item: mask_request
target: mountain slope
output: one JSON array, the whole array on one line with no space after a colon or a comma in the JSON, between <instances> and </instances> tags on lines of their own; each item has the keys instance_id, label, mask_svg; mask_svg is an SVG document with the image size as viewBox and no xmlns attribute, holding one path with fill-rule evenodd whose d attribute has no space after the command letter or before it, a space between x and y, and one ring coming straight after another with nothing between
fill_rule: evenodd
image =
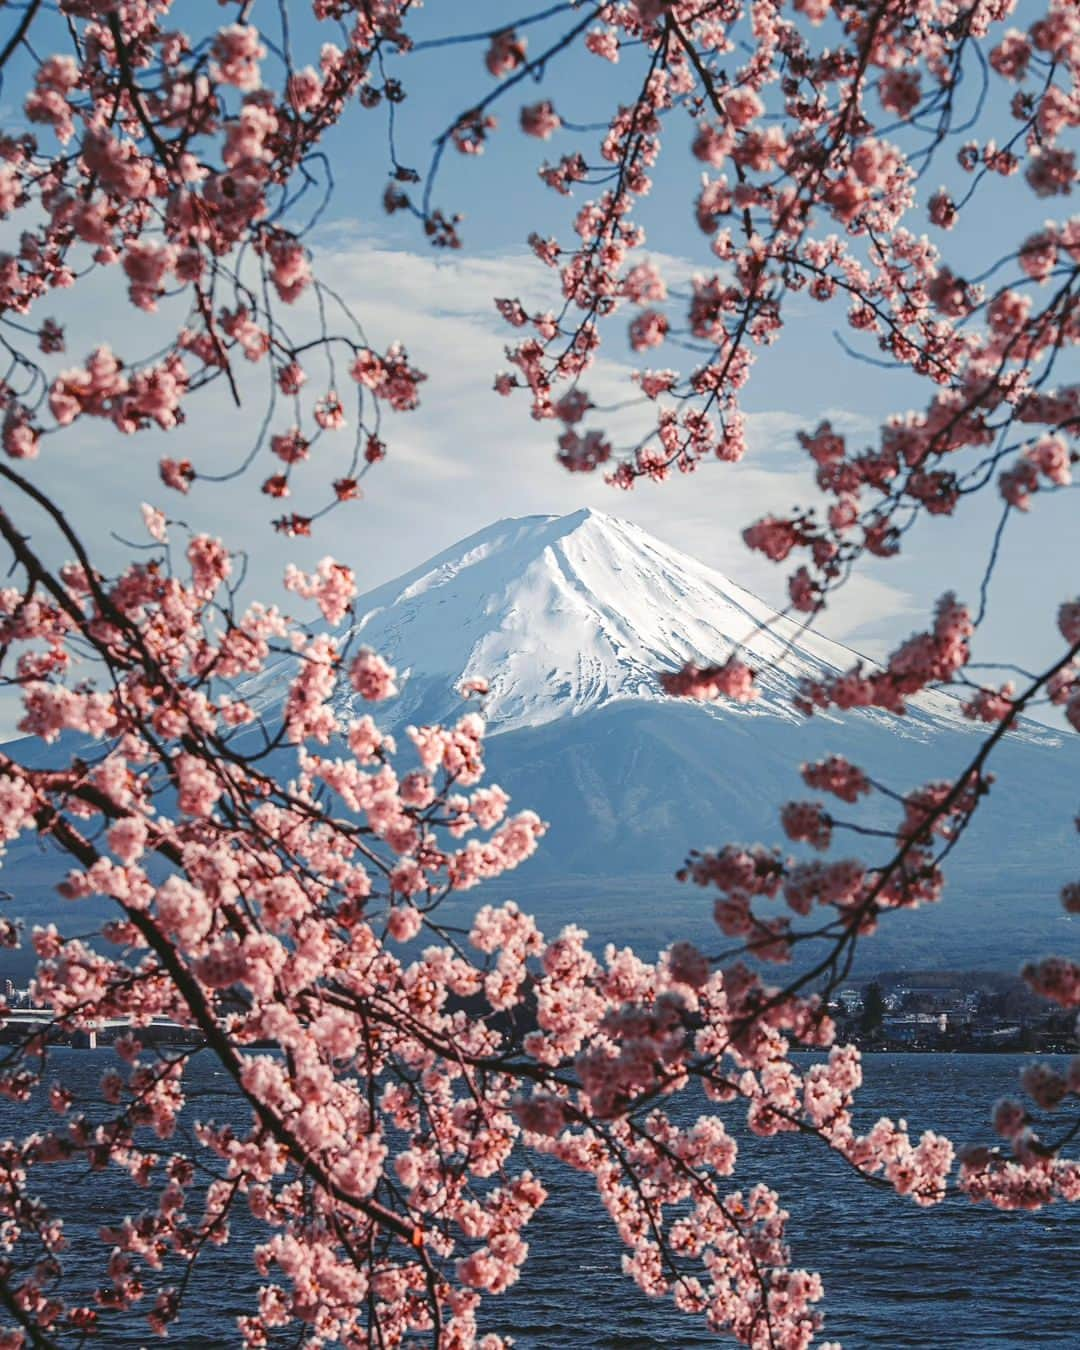
<instances>
[{"instance_id":1,"label":"mountain slope","mask_svg":"<svg viewBox=\"0 0 1080 1350\"><path fill-rule=\"evenodd\" d=\"M622 700L577 719L494 737L488 743L489 774L521 805L534 807L551 825L537 856L502 887L553 929L571 921L584 925L597 941L631 942L647 951L687 936L715 951L725 945L711 921L712 893L673 880L689 849L761 842L795 852L778 825L779 804L811 795L800 778L799 763L843 750L879 780L899 789L954 775L969 761L980 742L969 732L943 728L934 735L897 737L886 727L854 717L842 728L818 718L794 725L773 717L743 718L696 705ZM883 918L878 935L863 945L863 963L871 967L986 963L1014 970L1019 960L1078 949L1076 920L1065 914L1057 897L1062 884L1080 874L1080 851L1073 822L1080 776L1080 756L1060 745L1009 738L997 749L993 767L999 778L946 866L947 886L940 904ZM855 856L873 861L887 855L889 843L836 830L831 857ZM895 828L897 807L880 798L866 812L832 802L838 817ZM472 902L467 895L460 901L462 917Z\"/></svg>"}]
</instances>

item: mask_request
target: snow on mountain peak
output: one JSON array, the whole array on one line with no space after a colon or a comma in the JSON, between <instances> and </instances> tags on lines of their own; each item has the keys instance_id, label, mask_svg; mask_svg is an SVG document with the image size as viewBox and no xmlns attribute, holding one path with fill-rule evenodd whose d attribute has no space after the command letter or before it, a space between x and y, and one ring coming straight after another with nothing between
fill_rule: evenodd
<instances>
[{"instance_id":1,"label":"snow on mountain peak","mask_svg":"<svg viewBox=\"0 0 1080 1350\"><path fill-rule=\"evenodd\" d=\"M857 658L848 648L801 629L720 573L654 538L636 525L588 508L563 516L534 516L498 521L357 600L357 635L398 667L406 681L392 714L395 721L430 720L450 715L457 701L453 690L462 678L483 677L491 687L484 709L493 733L579 715L619 698L661 699L656 672L676 669L689 660L705 663L724 659L734 643L744 645L744 657L757 671L763 697L738 715L795 717L789 703L797 681L849 668ZM942 695L923 697L923 711L957 724L958 705Z\"/></svg>"}]
</instances>

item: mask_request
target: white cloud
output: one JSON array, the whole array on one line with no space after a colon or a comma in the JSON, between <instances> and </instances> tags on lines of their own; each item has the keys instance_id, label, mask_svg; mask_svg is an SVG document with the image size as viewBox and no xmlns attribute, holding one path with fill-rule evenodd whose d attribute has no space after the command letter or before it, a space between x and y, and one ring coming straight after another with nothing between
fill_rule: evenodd
<instances>
[{"instance_id":1,"label":"white cloud","mask_svg":"<svg viewBox=\"0 0 1080 1350\"><path fill-rule=\"evenodd\" d=\"M569 511L586 504L630 519L728 574L774 603L782 603L785 571L748 552L740 539L741 528L764 512L812 500L817 494L795 436L807 419L784 409L748 414L749 456L739 465L712 464L660 486L644 483L627 494L606 486L600 476L568 475L554 463L555 426L528 420L523 394L504 400L490 392L493 373L504 366L503 348L516 334L496 315L490 296L537 294L537 281L553 276L529 257L447 260L355 243L333 254L332 269L340 289L379 330L402 336L414 360L430 372L422 410L397 424L390 460L371 481L372 499L389 502L396 517L403 501L416 527L415 537L381 553L386 577L498 516ZM826 626L831 636L843 639L870 624L910 611L906 593L878 579L856 578L840 596ZM626 399L628 366L604 357L582 380L598 405ZM645 402L598 421L610 432L631 442L653 423L653 408ZM869 436L873 423L836 408L825 412L838 429L854 436ZM557 304L557 296L540 294L534 305Z\"/></svg>"},{"instance_id":2,"label":"white cloud","mask_svg":"<svg viewBox=\"0 0 1080 1350\"><path fill-rule=\"evenodd\" d=\"M391 453L364 482L365 501L340 509L321 522L314 539L282 545L267 526L279 505L259 496L256 485L268 471L265 460L237 483L196 486L189 502L165 490L156 477L158 455L191 458L199 469L225 469L240 462L251 443L265 394L263 366L242 371L253 404L238 415L222 382L192 398L190 422L173 433L122 437L106 425L86 421L45 442L33 474L99 536L107 529L141 539L139 504L145 498L249 551L251 594L275 597L285 561L307 564L328 552L354 566L363 590L396 575L497 517L562 513L589 505L633 521L729 575L773 604L782 602L784 571L745 550L740 529L766 510L782 511L814 495L805 455L794 451L794 435L806 420L782 408L748 415L752 453L740 465L711 465L661 486L644 483L628 494L607 487L599 476L569 475L554 462L555 425L530 421L524 394L503 400L492 392L493 372L505 366L503 347L516 336L493 309L492 296L520 295L530 308L555 307L557 278L527 253L495 258L457 258L393 250L339 225L323 236L318 266L358 316L373 346L399 338L428 377L417 413L388 416L383 430ZM148 349L155 324L118 301L119 273L83 283L67 314L69 365L105 339L124 355ZM859 577L844 590L824 628L835 639L862 633L879 642L909 610L907 594L878 579ZM625 400L627 366L604 357L583 382L598 404ZM303 510L304 479L322 487L335 454L347 457L347 438L341 434L339 451L324 437L300 481L296 507ZM603 419L607 430L630 441L652 424L653 409L645 402ZM838 409L832 419L844 431L862 435L870 426Z\"/></svg>"}]
</instances>

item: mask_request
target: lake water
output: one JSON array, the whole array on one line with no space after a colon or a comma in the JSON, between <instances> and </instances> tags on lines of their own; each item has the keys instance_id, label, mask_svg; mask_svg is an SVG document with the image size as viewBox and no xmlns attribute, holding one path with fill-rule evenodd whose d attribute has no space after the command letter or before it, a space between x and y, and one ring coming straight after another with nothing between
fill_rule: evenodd
<instances>
[{"instance_id":1,"label":"lake water","mask_svg":"<svg viewBox=\"0 0 1080 1350\"><path fill-rule=\"evenodd\" d=\"M788 1231L794 1264L820 1271L826 1284L826 1338L840 1340L847 1349L996 1350L1036 1346L1080 1348L1080 1224L1075 1207L1056 1206L1034 1214L1001 1213L957 1198L928 1211L868 1186L813 1141L789 1136L765 1141L747 1137L733 1113L728 1126L740 1139L740 1159L730 1188L764 1180L775 1186L791 1216ZM589 1179L544 1159L539 1167L551 1194L525 1233L532 1249L521 1279L505 1296L486 1300L483 1329L513 1335L518 1346L536 1350L663 1350L732 1343L704 1332L697 1320L676 1313L668 1302L648 1300L618 1269L621 1250ZM863 1128L880 1114L906 1118L914 1134L933 1127L960 1141L988 1138L986 1119L994 1099L1015 1090L1024 1055L868 1055L856 1124ZM213 1251L192 1282L184 1314L165 1344L190 1350L238 1345L234 1317L250 1310L259 1281L241 1244ZM88 1294L103 1257L97 1228L140 1209L146 1196L110 1172L64 1178L58 1169L40 1168L41 1194L50 1200L67 1188L68 1274ZM112 1059L108 1051L51 1051L50 1077L61 1077L82 1096ZM189 1080L202 1091L196 1114L204 1118L227 1119L234 1108L221 1077L197 1055ZM5 1135L53 1124L38 1108L0 1105L0 1129ZM141 1317L128 1328L107 1327L94 1343L118 1350L160 1342L148 1335Z\"/></svg>"}]
</instances>

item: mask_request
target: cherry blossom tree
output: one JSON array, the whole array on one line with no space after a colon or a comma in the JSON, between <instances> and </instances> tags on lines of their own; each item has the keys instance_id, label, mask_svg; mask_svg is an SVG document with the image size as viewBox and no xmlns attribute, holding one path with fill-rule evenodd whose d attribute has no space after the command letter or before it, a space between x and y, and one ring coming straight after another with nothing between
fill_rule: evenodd
<instances>
[{"instance_id":1,"label":"cherry blossom tree","mask_svg":"<svg viewBox=\"0 0 1080 1350\"><path fill-rule=\"evenodd\" d=\"M1 534L11 568L0 595L0 678L22 698L21 732L53 748L52 769L17 744L0 750L0 844L37 837L71 906L104 897L112 917L87 937L78 920L0 935L35 953L34 997L49 1019L4 1048L0 1092L35 1111L44 1094L56 1123L0 1144L0 1346L58 1346L131 1318L182 1326L187 1281L228 1240L242 1208L263 1232L251 1255L264 1283L241 1327L242 1343L495 1348L483 1308L519 1277L530 1217L546 1201L530 1154L591 1174L644 1290L751 1347L805 1347L818 1337L820 1278L792 1265L780 1195L738 1177L734 1120L834 1153L872 1184L929 1207L955 1191L1006 1209L1080 1198L1080 1165L1067 1152L1079 1129L1080 1060L1066 1074L1035 1063L995 1110L1000 1148L964 1148L884 1119L861 1135L853 1124L859 1054L840 1043L825 1007L859 947L895 911L938 901L947 859L991 786L995 748L1028 711L1049 701L1080 731L1080 599L1057 595L1046 619L1058 622L1061 654L1032 672L1021 651L1007 684L987 683L972 656L1003 529L1071 484L1080 391L1057 381L1078 329L1080 226L1063 218L1019 229L998 262L969 279L948 249L990 190L1059 214L1077 176L1079 15L1071 0L565 0L486 33L458 29L463 8L429 4L423 40L411 0L314 0L303 32L287 4L222 5L215 16L167 0L37 0L8 8L0 51L8 99L19 69L26 131L0 137ZM570 234L531 238L538 271L553 269L561 306L531 313L518 298L492 297L516 333L496 394L528 393L532 415L556 424L558 460L569 470L606 473L615 489L741 458L746 451L744 393L759 349L783 341L794 296L846 311L852 353L900 367L929 386L920 405L882 427L876 444L852 447L827 421L801 435L825 503L747 523L745 540L774 561L791 563L790 607L809 624L866 559L899 555L916 523L940 528L969 496L997 495L999 520L977 609L946 592L925 629L881 665L803 688L800 709L875 707L898 717L925 688L957 688L982 734L949 781L892 787L841 754L802 768L807 788L853 808L844 819L819 798L780 806L779 825L790 840L827 853L841 830L879 836L880 856L808 861L738 844L691 856L682 877L716 892L716 923L728 940L720 955L678 941L653 961L609 947L600 957L575 927L548 938L512 902L479 906L468 933L440 919L440 902L528 858L545 831L483 781L483 687L454 725L411 728L400 750L365 708L394 696L396 674L377 653L355 646L353 571L329 557L308 574L282 558L285 583L313 620L300 622L242 595L236 556L198 526L199 492L221 467L169 455L160 476L195 524L171 520L172 505L145 508L150 550L111 572L90 519L71 519L50 487L51 437L75 436L90 417L133 437L175 429L203 389L216 384L246 410L249 366L265 371L264 419L236 471L274 500L303 489L316 504L274 522L279 535L309 534L323 513L359 498L359 481L386 453L388 412L408 412L425 378L391 333L366 337L306 243L334 180L322 144L347 115L389 130L386 209L415 219L436 247L463 246L462 218L440 204L447 155L478 156L513 110L526 137L559 143L539 177L572 211ZM101 1232L100 1283L89 1302L65 1282L65 1215L36 1196L42 1168L115 1169L146 1189L139 1214ZM113 270L137 311L188 310L150 355L100 346L55 375L44 358L64 351L65 332L48 312L51 295ZM665 139L697 162L684 199L706 268L685 293L647 254L637 220ZM393 132L415 63L475 61L476 100L437 134L424 172L399 161ZM49 1040L122 1018L129 1028L101 1082L104 1119L50 1076ZM598 132L559 111L559 64L571 60L615 64L627 84ZM674 697L751 700L755 673L739 649L657 677ZM203 1118L181 1131L193 1055L211 1055L229 1077L249 1121L244 1129ZM620 444L588 395L602 350L627 351L638 418L633 443ZM1080 964L1060 954L1024 970L1028 983L1066 1008L1080 1007ZM312 446L347 430L353 463L332 482L313 484ZM859 825L858 804L885 795L896 807L895 830L885 839ZM165 1018L190 1031L190 1045L155 1046L147 1028ZM667 1100L693 1087L703 1097L695 1123L678 1123ZM287 691L279 715L252 693L271 678ZM1065 886L1065 908L1080 912L1080 883Z\"/></svg>"}]
</instances>

